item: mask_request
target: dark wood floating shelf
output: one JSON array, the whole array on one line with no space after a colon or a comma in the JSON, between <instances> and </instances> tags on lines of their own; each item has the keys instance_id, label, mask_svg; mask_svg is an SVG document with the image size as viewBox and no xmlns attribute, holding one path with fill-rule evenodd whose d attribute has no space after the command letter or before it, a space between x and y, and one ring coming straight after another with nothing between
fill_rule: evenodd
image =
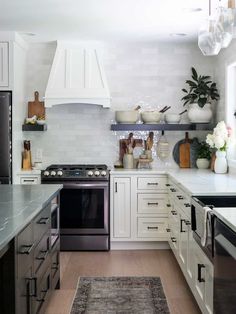
<instances>
[{"instance_id":1,"label":"dark wood floating shelf","mask_svg":"<svg viewBox=\"0 0 236 314\"><path fill-rule=\"evenodd\" d=\"M213 129L215 125L214 124L202 123L181 124L168 124L162 123L164 124L112 124L111 126L111 130L116 131L157 131L161 130L170 131L198 131L203 130L208 131L213 130Z\"/></svg>"},{"instance_id":2,"label":"dark wood floating shelf","mask_svg":"<svg viewBox=\"0 0 236 314\"><path fill-rule=\"evenodd\" d=\"M25 131L45 131L47 130L47 126L46 124L42 125L36 124L23 124L22 126L22 130Z\"/></svg>"}]
</instances>

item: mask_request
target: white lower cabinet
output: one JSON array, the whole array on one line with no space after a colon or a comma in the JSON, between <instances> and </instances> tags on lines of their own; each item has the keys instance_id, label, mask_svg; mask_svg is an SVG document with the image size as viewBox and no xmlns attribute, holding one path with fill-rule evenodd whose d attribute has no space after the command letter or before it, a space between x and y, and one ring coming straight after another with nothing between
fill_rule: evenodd
<instances>
[{"instance_id":1,"label":"white lower cabinet","mask_svg":"<svg viewBox=\"0 0 236 314\"><path fill-rule=\"evenodd\" d=\"M191 214L190 197L173 182L169 182L169 198L171 207L169 209L169 222L170 236L169 243L172 250L193 293L202 313L211 314L213 313L213 276L214 270L211 262L198 245L193 238L191 227Z\"/></svg>"},{"instance_id":2,"label":"white lower cabinet","mask_svg":"<svg viewBox=\"0 0 236 314\"><path fill-rule=\"evenodd\" d=\"M115 177L113 181L113 192L114 190L113 197L113 238L130 238L131 234L131 182L130 178L119 178Z\"/></svg>"},{"instance_id":3,"label":"white lower cabinet","mask_svg":"<svg viewBox=\"0 0 236 314\"><path fill-rule=\"evenodd\" d=\"M168 203L169 205L167 190L167 177L164 175L140 175L138 171L136 175L115 175L111 174L110 208L111 210L111 242L143 242L168 241Z\"/></svg>"},{"instance_id":4,"label":"white lower cabinet","mask_svg":"<svg viewBox=\"0 0 236 314\"><path fill-rule=\"evenodd\" d=\"M178 259L178 255L179 235L178 229L179 231L179 215L177 211L171 206L169 210L169 216L168 214L169 220L168 228L169 234L169 244L171 248L177 259Z\"/></svg>"},{"instance_id":5,"label":"white lower cabinet","mask_svg":"<svg viewBox=\"0 0 236 314\"><path fill-rule=\"evenodd\" d=\"M210 261L200 248L196 242L193 252L194 274L193 282L194 292L196 298L203 312L209 314L213 314L213 281L214 271L212 263Z\"/></svg>"},{"instance_id":6,"label":"white lower cabinet","mask_svg":"<svg viewBox=\"0 0 236 314\"><path fill-rule=\"evenodd\" d=\"M140 217L138 219L138 237L144 238L160 238L158 239L164 238L166 241L166 229L168 228L167 219L165 218L160 218L154 217L150 218Z\"/></svg>"},{"instance_id":7,"label":"white lower cabinet","mask_svg":"<svg viewBox=\"0 0 236 314\"><path fill-rule=\"evenodd\" d=\"M17 174L17 183L25 185L29 185L40 184L41 182L41 171L39 170L35 170L31 171L22 171Z\"/></svg>"}]
</instances>

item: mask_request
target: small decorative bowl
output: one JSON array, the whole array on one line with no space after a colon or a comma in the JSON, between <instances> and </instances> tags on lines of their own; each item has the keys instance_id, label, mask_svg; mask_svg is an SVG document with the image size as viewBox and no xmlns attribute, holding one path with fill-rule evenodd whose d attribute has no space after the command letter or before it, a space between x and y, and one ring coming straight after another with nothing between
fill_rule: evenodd
<instances>
[{"instance_id":1,"label":"small decorative bowl","mask_svg":"<svg viewBox=\"0 0 236 314\"><path fill-rule=\"evenodd\" d=\"M40 125L44 125L46 122L46 120L37 120L37 124Z\"/></svg>"}]
</instances>

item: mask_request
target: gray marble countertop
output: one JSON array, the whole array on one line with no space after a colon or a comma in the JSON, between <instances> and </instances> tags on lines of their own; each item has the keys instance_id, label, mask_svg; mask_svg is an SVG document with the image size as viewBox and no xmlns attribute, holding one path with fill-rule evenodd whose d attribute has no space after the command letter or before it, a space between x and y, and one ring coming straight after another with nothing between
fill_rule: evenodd
<instances>
[{"instance_id":1,"label":"gray marble countertop","mask_svg":"<svg viewBox=\"0 0 236 314\"><path fill-rule=\"evenodd\" d=\"M4 248L30 221L34 218L57 193L58 191L62 189L62 185L51 184L45 185L0 185L0 250Z\"/></svg>"}]
</instances>

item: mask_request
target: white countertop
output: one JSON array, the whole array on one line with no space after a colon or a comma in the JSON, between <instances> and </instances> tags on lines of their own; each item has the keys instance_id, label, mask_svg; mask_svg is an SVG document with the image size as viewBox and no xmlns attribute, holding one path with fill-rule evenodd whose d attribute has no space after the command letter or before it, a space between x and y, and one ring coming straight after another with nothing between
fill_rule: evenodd
<instances>
[{"instance_id":1,"label":"white countertop","mask_svg":"<svg viewBox=\"0 0 236 314\"><path fill-rule=\"evenodd\" d=\"M111 171L111 175L161 175L165 174L175 181L177 185L178 185L184 189L191 195L236 195L236 174L216 174L210 170L188 169L165 169L161 170L157 169L114 169Z\"/></svg>"},{"instance_id":2,"label":"white countertop","mask_svg":"<svg viewBox=\"0 0 236 314\"><path fill-rule=\"evenodd\" d=\"M217 208L213 210L214 214L228 226L235 232L236 232L236 205L235 207L227 208Z\"/></svg>"}]
</instances>

